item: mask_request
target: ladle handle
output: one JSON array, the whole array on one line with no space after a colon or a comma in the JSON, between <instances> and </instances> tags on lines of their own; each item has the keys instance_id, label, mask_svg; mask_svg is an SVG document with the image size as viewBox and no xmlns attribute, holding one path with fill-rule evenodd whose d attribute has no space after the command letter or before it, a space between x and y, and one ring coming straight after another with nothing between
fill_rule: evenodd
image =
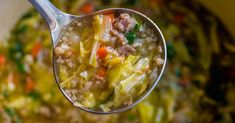
<instances>
[{"instance_id":1,"label":"ladle handle","mask_svg":"<svg viewBox=\"0 0 235 123\"><path fill-rule=\"evenodd\" d=\"M42 16L43 16L47 23L50 29L53 42L54 45L56 42L62 28L63 27L70 22L73 17L71 15L64 13L56 8L49 0L28 0Z\"/></svg>"},{"instance_id":2,"label":"ladle handle","mask_svg":"<svg viewBox=\"0 0 235 123\"><path fill-rule=\"evenodd\" d=\"M59 25L59 21L61 18L62 12L55 7L49 0L28 0L35 8L44 18L48 24L50 28L51 29L55 28L58 23Z\"/></svg>"}]
</instances>

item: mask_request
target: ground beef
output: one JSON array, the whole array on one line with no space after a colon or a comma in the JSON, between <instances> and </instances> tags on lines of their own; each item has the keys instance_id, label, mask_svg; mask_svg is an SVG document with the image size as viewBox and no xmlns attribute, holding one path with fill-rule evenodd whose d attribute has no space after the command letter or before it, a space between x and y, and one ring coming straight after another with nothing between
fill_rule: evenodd
<instances>
[{"instance_id":1,"label":"ground beef","mask_svg":"<svg viewBox=\"0 0 235 123\"><path fill-rule=\"evenodd\" d=\"M110 33L114 39L113 42L114 40L115 47L121 45L123 45L127 42L125 41L126 39L123 33L118 32L118 31L114 29L110 31Z\"/></svg>"},{"instance_id":2,"label":"ground beef","mask_svg":"<svg viewBox=\"0 0 235 123\"><path fill-rule=\"evenodd\" d=\"M72 53L71 48L69 43L65 42L63 42L63 43L55 48L55 54L58 58L60 56L67 57L71 57Z\"/></svg>"},{"instance_id":3,"label":"ground beef","mask_svg":"<svg viewBox=\"0 0 235 123\"><path fill-rule=\"evenodd\" d=\"M125 37L125 33L129 32L132 28L133 29L136 24L136 20L133 18L131 18L129 14L125 13L121 14L117 19L115 19L114 23L113 28L110 32L111 38L110 38L113 43L113 47L118 47L126 44L127 40ZM129 47L128 49L130 49Z\"/></svg>"},{"instance_id":4,"label":"ground beef","mask_svg":"<svg viewBox=\"0 0 235 123\"><path fill-rule=\"evenodd\" d=\"M130 15L126 13L123 13L115 20L114 25L114 29L115 27L118 31L123 32L128 32L132 29L133 29L136 24L136 20L135 19L130 17Z\"/></svg>"},{"instance_id":5,"label":"ground beef","mask_svg":"<svg viewBox=\"0 0 235 123\"><path fill-rule=\"evenodd\" d=\"M98 75L96 75L91 79L93 82L93 88L92 86L93 89L98 88L105 88L107 85L105 78Z\"/></svg>"},{"instance_id":6,"label":"ground beef","mask_svg":"<svg viewBox=\"0 0 235 123\"><path fill-rule=\"evenodd\" d=\"M134 53L136 51L135 48L134 48L131 46L127 44L124 45L118 48L118 50L117 50L119 54L127 56L130 54Z\"/></svg>"}]
</instances>

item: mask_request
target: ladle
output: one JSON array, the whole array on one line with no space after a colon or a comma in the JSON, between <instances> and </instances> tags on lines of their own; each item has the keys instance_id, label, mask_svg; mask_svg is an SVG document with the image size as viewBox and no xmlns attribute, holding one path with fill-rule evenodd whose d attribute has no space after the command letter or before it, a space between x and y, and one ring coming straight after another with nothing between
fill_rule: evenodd
<instances>
[{"instance_id":1,"label":"ladle","mask_svg":"<svg viewBox=\"0 0 235 123\"><path fill-rule=\"evenodd\" d=\"M148 90L137 100L130 105L121 107L117 109L113 109L107 112L92 110L87 108L76 106L75 106L73 101L65 92L59 85L59 82L58 69L56 66L55 58L53 56L54 77L55 75L56 82L60 90L63 94L74 106L79 108L85 111L98 114L106 114L117 113L125 111L131 108L143 100L146 96L150 94L150 92L154 89L161 77L165 68L167 56L166 48L166 44L163 36L162 33L158 27L154 22L144 15L136 11L130 9L122 8L111 8L98 11L85 15L80 15L78 16L65 13L59 10L48 0L28 0L42 16L43 16L47 23L51 33L53 49L56 45L60 36L62 30L74 20L79 18L79 20L82 20L82 18L86 17L92 17L95 15L100 14L121 13L128 13L132 15L137 16L150 24L155 30L159 36L159 41L161 42L163 50L163 55L164 63L162 67L156 80L155 81L150 83L150 86Z\"/></svg>"}]
</instances>

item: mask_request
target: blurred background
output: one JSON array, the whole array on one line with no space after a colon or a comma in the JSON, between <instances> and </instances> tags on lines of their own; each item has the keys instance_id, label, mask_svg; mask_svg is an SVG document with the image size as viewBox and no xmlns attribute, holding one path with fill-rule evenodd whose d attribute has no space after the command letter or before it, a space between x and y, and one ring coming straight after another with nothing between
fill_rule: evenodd
<instances>
[{"instance_id":1,"label":"blurred background","mask_svg":"<svg viewBox=\"0 0 235 123\"><path fill-rule=\"evenodd\" d=\"M142 102L134 108L121 114L105 115L96 115L84 112L73 107L63 96L60 92L54 80L51 60L52 50L49 32L45 22L26 0L0 0L0 88L0 123L87 123L235 123L235 117L235 30L235 15L233 11L234 0L225 0L221 1L209 0L108 0L51 0L57 7L66 12L73 14L83 14L106 8L115 7L121 7L130 8L142 12L152 19L161 29L166 39L168 51L168 59L167 68L164 75L155 90Z\"/></svg>"}]
</instances>

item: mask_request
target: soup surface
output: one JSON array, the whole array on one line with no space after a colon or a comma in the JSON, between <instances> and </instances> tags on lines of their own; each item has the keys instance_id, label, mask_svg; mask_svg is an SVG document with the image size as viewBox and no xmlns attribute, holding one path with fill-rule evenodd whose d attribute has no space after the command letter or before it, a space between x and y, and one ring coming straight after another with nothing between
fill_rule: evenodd
<instances>
[{"instance_id":1,"label":"soup surface","mask_svg":"<svg viewBox=\"0 0 235 123\"><path fill-rule=\"evenodd\" d=\"M59 70L59 79L60 87L65 90L65 93L71 98L75 105L91 109L107 111L123 106L130 105L146 92L156 79L161 68L164 63L163 56L162 45L159 39L158 35L150 25L138 18L127 13L121 13L119 14L96 15L92 18L87 18L83 20L78 19L72 22L69 26L64 29L57 45L54 50L56 58L56 63Z\"/></svg>"}]
</instances>

